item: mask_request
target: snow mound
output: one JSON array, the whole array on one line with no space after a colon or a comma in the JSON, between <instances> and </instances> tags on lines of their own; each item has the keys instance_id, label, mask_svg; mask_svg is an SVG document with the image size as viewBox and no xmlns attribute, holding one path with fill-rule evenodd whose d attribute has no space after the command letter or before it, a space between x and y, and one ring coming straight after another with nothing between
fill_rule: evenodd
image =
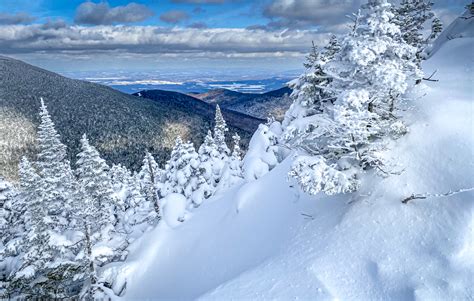
<instances>
[{"instance_id":1,"label":"snow mound","mask_svg":"<svg viewBox=\"0 0 474 301\"><path fill-rule=\"evenodd\" d=\"M175 193L171 193L163 199L164 206L163 211L163 217L169 227L174 228L178 226L184 221L184 217L186 212L186 208L187 202L186 197L181 194Z\"/></svg>"}]
</instances>

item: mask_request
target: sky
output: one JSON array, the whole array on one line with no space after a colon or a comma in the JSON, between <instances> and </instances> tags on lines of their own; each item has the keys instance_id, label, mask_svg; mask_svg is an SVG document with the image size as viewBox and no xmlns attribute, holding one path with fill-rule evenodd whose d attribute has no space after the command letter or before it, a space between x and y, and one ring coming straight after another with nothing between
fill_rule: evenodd
<instances>
[{"instance_id":1,"label":"sky","mask_svg":"<svg viewBox=\"0 0 474 301\"><path fill-rule=\"evenodd\" d=\"M0 54L17 58L50 70L62 72L111 70L218 70L222 71L269 70L267 72L300 69L313 40L316 44L323 44L330 33L340 34L346 30L349 20L346 16L357 10L363 0L165 0L138 0L134 1L116 0L103 1L65 0L0 0ZM467 0L433 0L436 13L446 25L464 10Z\"/></svg>"}]
</instances>

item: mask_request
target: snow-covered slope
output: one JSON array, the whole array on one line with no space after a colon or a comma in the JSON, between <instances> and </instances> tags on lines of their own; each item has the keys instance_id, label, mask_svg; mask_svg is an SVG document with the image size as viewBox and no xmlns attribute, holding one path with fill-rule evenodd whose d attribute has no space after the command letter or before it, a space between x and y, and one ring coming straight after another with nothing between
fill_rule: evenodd
<instances>
[{"instance_id":1,"label":"snow-covered slope","mask_svg":"<svg viewBox=\"0 0 474 301\"><path fill-rule=\"evenodd\" d=\"M427 52L428 56L432 56L447 42L453 39L464 38L470 38L474 37L474 15L472 11L466 10L463 14L454 20L439 36ZM472 45L471 47L471 53L474 52Z\"/></svg>"},{"instance_id":2,"label":"snow-covered slope","mask_svg":"<svg viewBox=\"0 0 474 301\"><path fill-rule=\"evenodd\" d=\"M179 227L171 228L163 222L134 245L126 264L117 266L119 278L115 285L116 290L127 281L124 299L151 299L186 300L200 298L206 300L287 300L292 299L315 300L333 299L350 300L465 300L473 298L474 244L474 150L473 55L474 38L450 40L423 66L427 74L436 69L439 82L427 82L411 95L416 98L405 117L410 125L410 133L398 141L390 155L396 158L404 172L384 179L367 174L360 192L350 195L309 197L288 184L286 176L291 164L291 156L267 174L254 182L246 183L212 199L197 209ZM415 199L404 205L401 201L412 194L424 194L427 199Z\"/></svg>"}]
</instances>

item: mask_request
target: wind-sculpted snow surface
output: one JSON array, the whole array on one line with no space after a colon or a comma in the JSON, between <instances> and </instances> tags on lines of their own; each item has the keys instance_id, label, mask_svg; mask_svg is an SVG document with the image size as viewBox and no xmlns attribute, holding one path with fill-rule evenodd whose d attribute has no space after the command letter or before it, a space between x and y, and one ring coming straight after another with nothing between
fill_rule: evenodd
<instances>
[{"instance_id":1,"label":"wind-sculpted snow surface","mask_svg":"<svg viewBox=\"0 0 474 301\"><path fill-rule=\"evenodd\" d=\"M122 284L127 282L124 299L133 300L140 299L187 300L199 297L203 300L335 300L467 300L473 297L472 281L474 274L473 230L474 192L447 193L474 186L474 155L472 77L474 38L451 40L423 65L427 74L436 69L439 82L424 82L408 95L415 99L410 109L404 112L404 118L410 126L410 132L399 140L387 154L398 161L401 174L383 178L367 173L362 177L360 191L351 194L331 196L320 194L309 196L300 191L297 185L288 182L287 175L293 160L292 155L261 178L240 185L211 199L196 210L180 225L172 230L163 222L132 247L128 262L116 271ZM415 199L405 204L400 201L413 194L446 194L446 196Z\"/></svg>"}]
</instances>

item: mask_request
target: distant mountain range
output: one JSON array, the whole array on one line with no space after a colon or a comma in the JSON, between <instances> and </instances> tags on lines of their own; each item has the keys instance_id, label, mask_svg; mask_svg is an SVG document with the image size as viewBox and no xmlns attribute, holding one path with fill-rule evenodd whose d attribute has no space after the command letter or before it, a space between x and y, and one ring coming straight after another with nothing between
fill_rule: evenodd
<instances>
[{"instance_id":1,"label":"distant mountain range","mask_svg":"<svg viewBox=\"0 0 474 301\"><path fill-rule=\"evenodd\" d=\"M114 88L122 92L130 94L145 90L161 90L181 92L187 94L193 92L203 93L215 89L223 89L245 93L263 93L278 89L286 85L286 83L299 76L305 70L291 70L279 72L272 71L244 70L232 70L226 71L208 70L200 69L183 71L173 70L151 70L147 71L121 70L85 71L72 71L60 73L62 75L71 78L84 80L109 86Z\"/></svg>"},{"instance_id":2,"label":"distant mountain range","mask_svg":"<svg viewBox=\"0 0 474 301\"><path fill-rule=\"evenodd\" d=\"M253 93L243 93L225 89L216 89L201 93L192 93L184 94L179 92L175 92L156 89L154 90L146 90L135 93L133 95L153 100L162 103L171 103L175 106L185 109L191 103L193 103L195 112L211 117L217 104L222 108L225 118L232 124L243 129L248 130L255 128L255 119L260 122L270 116L274 116L278 120L282 120L285 112L291 104L289 96L292 91L289 87L285 87L276 90L261 94ZM249 120L249 116L254 117Z\"/></svg>"},{"instance_id":3,"label":"distant mountain range","mask_svg":"<svg viewBox=\"0 0 474 301\"><path fill-rule=\"evenodd\" d=\"M264 119L270 116L274 116L278 120L282 120L285 113L291 104L292 103L289 97L292 91L289 87L284 87L279 89L265 93L260 94L254 93L244 93L223 89L217 89L202 93L191 93L190 95L211 104L218 104L223 108L247 114L255 117Z\"/></svg>"},{"instance_id":4,"label":"distant mountain range","mask_svg":"<svg viewBox=\"0 0 474 301\"><path fill-rule=\"evenodd\" d=\"M152 100L159 104L164 104L171 105L175 108L185 111L192 110L193 113L201 116L205 116L207 119L212 120L215 114L215 104L212 104L191 96L177 92L160 90L145 90L132 95ZM265 120L253 117L241 112L230 110L222 106L222 113L227 123L237 128L253 133L260 123L265 122Z\"/></svg>"},{"instance_id":5,"label":"distant mountain range","mask_svg":"<svg viewBox=\"0 0 474 301\"><path fill-rule=\"evenodd\" d=\"M121 163L131 168L136 168L140 165L145 150L151 151L162 162L167 158L177 135L190 140L199 145L207 131L213 124L214 111L213 106L191 97L185 98L170 92L160 94L165 98L159 101L126 94L105 86L89 82L70 79L49 71L6 57L0 57L0 174L11 179L16 177L18 160L24 155L32 156L36 144L35 139L37 126L39 122L39 98L43 97L62 140L68 147L71 160L75 162L75 156L79 150L79 139L83 133L87 133L91 141L109 162ZM231 130L240 133L245 143L262 120L229 110L224 109L224 117L228 119Z\"/></svg>"}]
</instances>

